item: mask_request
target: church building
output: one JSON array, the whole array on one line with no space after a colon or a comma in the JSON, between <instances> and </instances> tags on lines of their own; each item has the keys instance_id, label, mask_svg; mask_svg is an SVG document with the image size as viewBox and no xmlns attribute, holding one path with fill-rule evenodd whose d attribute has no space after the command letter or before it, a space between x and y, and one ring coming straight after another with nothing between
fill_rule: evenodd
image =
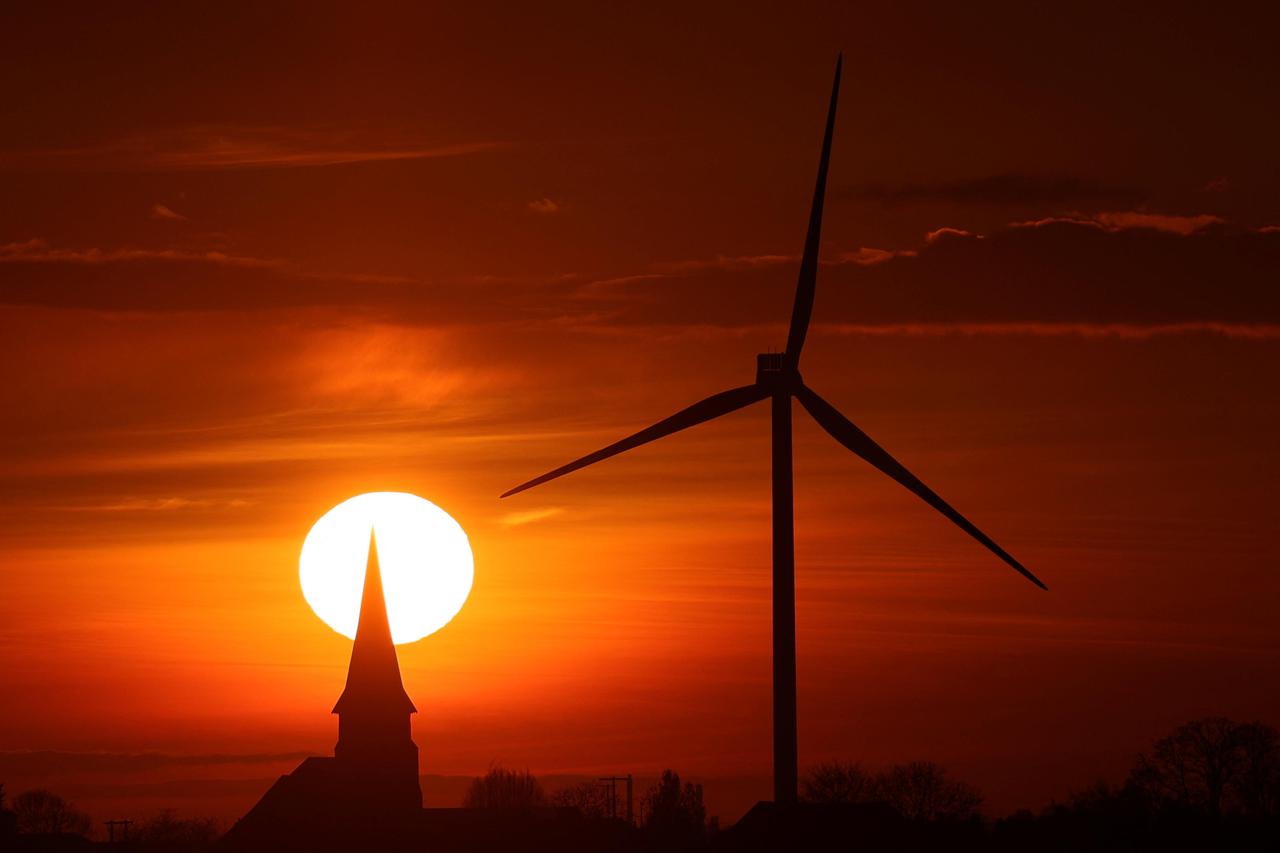
<instances>
[{"instance_id":1,"label":"church building","mask_svg":"<svg viewBox=\"0 0 1280 853\"><path fill-rule=\"evenodd\" d=\"M222 840L223 848L242 850L302 848L324 849L356 834L367 837L371 829L384 838L412 835L423 813L417 747L411 738L410 715L417 712L403 685L389 623L375 541L371 540L356 633L345 688L332 711L339 717L339 734L333 757L309 757L293 772L280 778L251 810L229 830Z\"/></svg>"}]
</instances>

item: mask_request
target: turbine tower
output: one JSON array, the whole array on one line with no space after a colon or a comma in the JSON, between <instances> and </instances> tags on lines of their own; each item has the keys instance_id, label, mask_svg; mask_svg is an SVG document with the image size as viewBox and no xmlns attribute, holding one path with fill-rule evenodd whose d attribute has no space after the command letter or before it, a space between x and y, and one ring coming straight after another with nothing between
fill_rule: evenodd
<instances>
[{"instance_id":1,"label":"turbine tower","mask_svg":"<svg viewBox=\"0 0 1280 853\"><path fill-rule=\"evenodd\" d=\"M806 411L838 442L922 499L1038 587L1048 588L1019 562L940 497L847 418L804 383L798 366L814 303L823 206L843 58L837 60L815 188L785 352L758 355L755 383L715 394L639 432L524 483L503 494L504 498L636 447L767 399L772 401L772 565L774 788L775 803L791 803L797 800L798 765L797 746L794 553L791 399L796 397Z\"/></svg>"}]
</instances>

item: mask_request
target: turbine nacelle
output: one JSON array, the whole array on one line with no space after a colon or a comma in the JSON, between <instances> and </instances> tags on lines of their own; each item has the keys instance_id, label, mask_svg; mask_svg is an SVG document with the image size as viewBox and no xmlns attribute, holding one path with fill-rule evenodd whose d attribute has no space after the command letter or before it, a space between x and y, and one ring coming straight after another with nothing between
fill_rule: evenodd
<instances>
[{"instance_id":1,"label":"turbine nacelle","mask_svg":"<svg viewBox=\"0 0 1280 853\"><path fill-rule=\"evenodd\" d=\"M785 353L770 353L757 354L756 385L767 388L772 391L779 390L784 387L792 391L801 384L799 372L789 361Z\"/></svg>"}]
</instances>

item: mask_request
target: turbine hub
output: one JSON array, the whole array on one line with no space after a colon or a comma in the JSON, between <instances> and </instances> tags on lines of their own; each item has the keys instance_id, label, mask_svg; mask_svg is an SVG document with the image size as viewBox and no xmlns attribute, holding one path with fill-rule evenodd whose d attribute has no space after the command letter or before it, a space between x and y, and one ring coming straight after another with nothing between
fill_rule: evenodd
<instances>
[{"instance_id":1,"label":"turbine hub","mask_svg":"<svg viewBox=\"0 0 1280 853\"><path fill-rule=\"evenodd\" d=\"M763 353L757 355L757 367L756 384L773 388L780 386L792 386L798 381L799 373L788 363L785 353Z\"/></svg>"},{"instance_id":2,"label":"turbine hub","mask_svg":"<svg viewBox=\"0 0 1280 853\"><path fill-rule=\"evenodd\" d=\"M757 383L762 384L768 381L775 381L784 370L784 363L785 355L781 353L763 353L757 355Z\"/></svg>"}]
</instances>

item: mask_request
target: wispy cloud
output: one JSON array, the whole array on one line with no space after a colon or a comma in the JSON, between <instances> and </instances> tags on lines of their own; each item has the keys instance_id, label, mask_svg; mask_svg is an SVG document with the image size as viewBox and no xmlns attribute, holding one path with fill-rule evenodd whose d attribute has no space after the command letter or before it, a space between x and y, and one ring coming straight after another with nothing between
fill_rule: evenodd
<instances>
[{"instance_id":1,"label":"wispy cloud","mask_svg":"<svg viewBox=\"0 0 1280 853\"><path fill-rule=\"evenodd\" d=\"M824 260L822 321L850 322L869 334L873 324L888 334L1060 334L1144 338L1173 334L1204 333L1248 339L1272 339L1278 310L1274 274L1280 229L1232 228L1212 214L1185 215L1111 211L1019 223L981 235L950 225L925 234L917 244L899 248L862 247ZM606 320L614 328L629 323L660 325L674 321L676 305L685 325L745 328L785 314L775 269L713 261L683 264L683 269L633 288L622 287L598 295L614 300ZM1000 327L945 324L1000 323ZM1048 327L1019 323L1080 324Z\"/></svg>"},{"instance_id":2,"label":"wispy cloud","mask_svg":"<svg viewBox=\"0 0 1280 853\"><path fill-rule=\"evenodd\" d=\"M967 230L948 226L944 226L929 232L925 236L926 243L933 243L946 237L971 237L978 236Z\"/></svg>"},{"instance_id":3,"label":"wispy cloud","mask_svg":"<svg viewBox=\"0 0 1280 853\"><path fill-rule=\"evenodd\" d=\"M31 239L24 241L0 244L0 263L37 263L104 264L146 261L198 262L231 266L268 268L285 266L283 261L232 255L218 251L198 251L132 248L103 249L94 247L81 249L55 248L42 239Z\"/></svg>"},{"instance_id":4,"label":"wispy cloud","mask_svg":"<svg viewBox=\"0 0 1280 853\"><path fill-rule=\"evenodd\" d=\"M1270 323L1191 322L1153 324L1125 323L1016 322L974 323L963 323L820 324L818 328L825 333L880 337L902 336L907 337L991 336L1004 337L1101 338L1128 340L1141 340L1180 335L1211 335L1244 340L1280 340L1280 324Z\"/></svg>"},{"instance_id":5,"label":"wispy cloud","mask_svg":"<svg viewBox=\"0 0 1280 853\"><path fill-rule=\"evenodd\" d=\"M203 754L181 755L153 753L71 752L48 750L0 751L0 769L16 775L41 775L49 773L78 772L127 772L148 771L168 767L190 767L253 764L270 764L296 761L311 754L304 752L257 753L249 754Z\"/></svg>"},{"instance_id":6,"label":"wispy cloud","mask_svg":"<svg viewBox=\"0 0 1280 853\"><path fill-rule=\"evenodd\" d=\"M175 221L185 221L189 218L178 213L162 203L155 203L151 209L151 217L157 219Z\"/></svg>"},{"instance_id":7,"label":"wispy cloud","mask_svg":"<svg viewBox=\"0 0 1280 853\"><path fill-rule=\"evenodd\" d=\"M654 267L671 272L684 272L707 269L740 270L783 265L800 261L797 255L772 254L734 256L718 255L711 258L659 263Z\"/></svg>"},{"instance_id":8,"label":"wispy cloud","mask_svg":"<svg viewBox=\"0 0 1280 853\"><path fill-rule=\"evenodd\" d=\"M275 127L209 126L165 130L78 148L0 151L0 167L60 170L182 171L208 170L323 167L366 162L409 160L464 156L504 147L505 143L490 141L435 143L407 140L386 140L349 132Z\"/></svg>"},{"instance_id":9,"label":"wispy cloud","mask_svg":"<svg viewBox=\"0 0 1280 853\"><path fill-rule=\"evenodd\" d=\"M1137 203L1144 193L1134 188L1114 185L1082 177L1015 174L1002 174L920 183L870 183L835 190L835 195L856 200L876 202L887 205L918 203L1033 205L1072 203Z\"/></svg>"},{"instance_id":10,"label":"wispy cloud","mask_svg":"<svg viewBox=\"0 0 1280 853\"><path fill-rule=\"evenodd\" d=\"M561 209L560 204L548 197L544 197L539 199L528 202L526 206L532 212L543 215L549 215L558 213Z\"/></svg>"},{"instance_id":11,"label":"wispy cloud","mask_svg":"<svg viewBox=\"0 0 1280 853\"><path fill-rule=\"evenodd\" d=\"M499 524L508 527L521 526L545 520L560 515L565 511L562 507L546 507L531 510L508 513L499 519Z\"/></svg>"},{"instance_id":12,"label":"wispy cloud","mask_svg":"<svg viewBox=\"0 0 1280 853\"><path fill-rule=\"evenodd\" d=\"M119 512L159 512L191 509L236 509L250 506L249 502L241 499L223 500L199 499L191 499L179 497L168 497L164 498L125 498L115 502L99 504L74 506L67 508L78 511Z\"/></svg>"},{"instance_id":13,"label":"wispy cloud","mask_svg":"<svg viewBox=\"0 0 1280 853\"><path fill-rule=\"evenodd\" d=\"M892 250L867 247L861 247L855 251L842 253L837 258L837 263L851 263L864 266L869 266L884 263L898 257L911 257L917 254L916 250Z\"/></svg>"},{"instance_id":14,"label":"wispy cloud","mask_svg":"<svg viewBox=\"0 0 1280 853\"><path fill-rule=\"evenodd\" d=\"M1185 236L1201 231L1211 226L1225 224L1225 220L1217 216L1206 214L1189 215L1157 214L1135 211L1117 211L1083 215L1077 214L1011 223L1012 228L1041 227L1058 224L1067 224L1093 227L1112 232L1140 229L1160 231Z\"/></svg>"}]
</instances>

